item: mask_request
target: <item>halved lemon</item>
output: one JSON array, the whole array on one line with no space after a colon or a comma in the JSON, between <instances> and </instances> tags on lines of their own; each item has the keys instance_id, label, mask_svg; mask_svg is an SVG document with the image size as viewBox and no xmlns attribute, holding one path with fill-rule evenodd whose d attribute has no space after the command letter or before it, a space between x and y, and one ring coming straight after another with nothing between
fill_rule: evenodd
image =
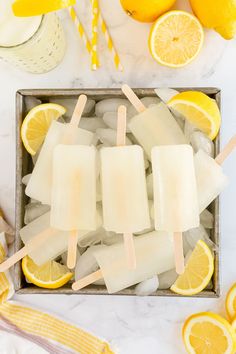
<instances>
[{"instance_id":1,"label":"halved lemon","mask_svg":"<svg viewBox=\"0 0 236 354\"><path fill-rule=\"evenodd\" d=\"M19 17L23 17L34 16L45 14L50 12L59 10L74 5L76 2L76 0L42 0L38 1L26 0L15 0L15 1L12 5L12 9L15 16Z\"/></svg>"},{"instance_id":2,"label":"halved lemon","mask_svg":"<svg viewBox=\"0 0 236 354\"><path fill-rule=\"evenodd\" d=\"M202 26L197 18L191 14L184 11L169 11L157 19L151 30L149 38L149 45L150 51L154 59L161 64L176 68L184 66L191 62L199 53L202 47L204 39L204 34Z\"/></svg>"},{"instance_id":3,"label":"halved lemon","mask_svg":"<svg viewBox=\"0 0 236 354\"><path fill-rule=\"evenodd\" d=\"M22 124L21 131L21 137L24 145L26 149L31 155L35 155L38 150L42 144L44 140L50 126L53 120L56 120L66 112L66 109L62 106L57 104L51 103L42 104L37 106L30 110L30 111L26 116Z\"/></svg>"},{"instance_id":4,"label":"halved lemon","mask_svg":"<svg viewBox=\"0 0 236 354\"><path fill-rule=\"evenodd\" d=\"M208 284L211 279L214 269L214 259L211 251L204 241L199 240L196 245L186 264L184 273L178 277L174 284L171 286L171 290L177 294L186 295L194 295L202 291Z\"/></svg>"},{"instance_id":5,"label":"halved lemon","mask_svg":"<svg viewBox=\"0 0 236 354\"><path fill-rule=\"evenodd\" d=\"M226 311L228 315L231 320L236 317L236 282L230 289L227 294L225 302Z\"/></svg>"},{"instance_id":6,"label":"halved lemon","mask_svg":"<svg viewBox=\"0 0 236 354\"><path fill-rule=\"evenodd\" d=\"M57 262L53 261L48 262L41 266L37 266L30 257L27 256L22 259L22 266L23 272L27 280L37 286L42 288L55 289L61 287L69 281L72 277L73 273L69 272L67 267Z\"/></svg>"},{"instance_id":7,"label":"halved lemon","mask_svg":"<svg viewBox=\"0 0 236 354\"><path fill-rule=\"evenodd\" d=\"M232 327L225 319L218 315L210 312L203 312L192 315L188 318L184 324L182 333L183 335L183 339L187 352L193 354L201 354L205 353L210 354L231 354L235 353L236 348L235 341L235 336L234 331Z\"/></svg>"},{"instance_id":8,"label":"halved lemon","mask_svg":"<svg viewBox=\"0 0 236 354\"><path fill-rule=\"evenodd\" d=\"M221 115L218 107L216 101L205 94L201 92L197 91L187 91L178 94L169 100L168 106L182 115L187 120L207 135L212 140L216 137L219 131L221 123Z\"/></svg>"}]
</instances>

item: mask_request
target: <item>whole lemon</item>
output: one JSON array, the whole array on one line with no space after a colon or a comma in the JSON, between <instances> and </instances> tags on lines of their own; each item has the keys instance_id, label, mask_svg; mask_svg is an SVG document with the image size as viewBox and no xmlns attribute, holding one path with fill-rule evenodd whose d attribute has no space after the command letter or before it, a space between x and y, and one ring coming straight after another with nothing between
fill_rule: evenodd
<instances>
[{"instance_id":1,"label":"whole lemon","mask_svg":"<svg viewBox=\"0 0 236 354\"><path fill-rule=\"evenodd\" d=\"M172 7L176 0L120 0L121 4L123 8L129 16L138 21L143 22L153 22L161 15L167 11Z\"/></svg>"},{"instance_id":2,"label":"whole lemon","mask_svg":"<svg viewBox=\"0 0 236 354\"><path fill-rule=\"evenodd\" d=\"M193 10L195 14L201 22L205 27L213 29L226 39L231 39L235 36L236 32L236 1L234 0L190 0L191 5Z\"/></svg>"}]
</instances>

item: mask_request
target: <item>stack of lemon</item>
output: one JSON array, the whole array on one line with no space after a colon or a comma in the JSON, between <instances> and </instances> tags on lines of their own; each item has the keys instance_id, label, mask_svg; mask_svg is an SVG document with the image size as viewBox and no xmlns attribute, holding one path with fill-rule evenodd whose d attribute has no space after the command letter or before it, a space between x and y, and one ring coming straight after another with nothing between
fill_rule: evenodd
<instances>
[{"instance_id":1,"label":"stack of lemon","mask_svg":"<svg viewBox=\"0 0 236 354\"><path fill-rule=\"evenodd\" d=\"M204 34L202 25L208 28L212 28L222 35L225 39L229 39L233 38L236 32L236 4L235 0L190 0L191 5L194 12L195 16L185 11L167 11L171 9L176 0L148 0L148 4L146 0L120 0L122 6L128 15L137 20L143 22L155 22L151 30L149 40L149 45L150 51L154 59L161 64L175 68L181 67L191 62L199 53L202 47L204 39Z\"/></svg>"}]
</instances>

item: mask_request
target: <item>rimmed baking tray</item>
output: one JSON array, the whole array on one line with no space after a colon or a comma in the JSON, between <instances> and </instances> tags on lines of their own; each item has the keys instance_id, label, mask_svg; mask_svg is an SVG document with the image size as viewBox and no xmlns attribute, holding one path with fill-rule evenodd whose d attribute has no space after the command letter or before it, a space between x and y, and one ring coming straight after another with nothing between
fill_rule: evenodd
<instances>
[{"instance_id":1,"label":"rimmed baking tray","mask_svg":"<svg viewBox=\"0 0 236 354\"><path fill-rule=\"evenodd\" d=\"M32 162L31 158L23 146L20 135L20 130L22 122L26 114L25 101L26 97L34 97L39 99L43 102L48 102L49 98L77 98L81 93L85 94L90 98L99 101L106 98L124 98L122 91L119 89L29 89L17 91L16 96L16 237L14 247L14 252L18 251L23 246L19 234L19 230L24 226L24 216L25 206L28 202L28 198L24 192L24 186L22 183L22 177L32 171ZM215 265L213 278L212 279L213 285L212 289L205 290L194 297L207 297L205 298L219 297L220 293L219 261L220 255L219 240L220 236L219 213L219 199L216 199L209 208L214 216L214 227L211 231L211 239L216 245L216 249L214 252L214 261ZM53 290L39 288L26 282L19 262L14 267L14 281L17 294L76 294L71 288L70 283L59 289ZM179 91L195 90L200 91L215 99L220 107L220 90L217 88L191 88L175 88ZM91 285L77 292L78 294L108 295L106 288L103 286ZM140 89L135 89L136 94L140 97L151 96L156 96L152 88ZM161 296L182 297L179 295L175 294L169 290L158 290L151 296ZM134 287L127 288L114 295L134 295ZM215 146L215 155L218 154L220 146L219 135L214 142Z\"/></svg>"}]
</instances>

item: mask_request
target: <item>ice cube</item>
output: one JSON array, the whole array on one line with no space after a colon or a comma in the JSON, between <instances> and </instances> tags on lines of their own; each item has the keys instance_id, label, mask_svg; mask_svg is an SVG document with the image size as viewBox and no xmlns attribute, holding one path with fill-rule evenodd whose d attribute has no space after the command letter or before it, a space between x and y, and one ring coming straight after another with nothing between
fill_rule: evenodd
<instances>
[{"instance_id":1,"label":"ice cube","mask_svg":"<svg viewBox=\"0 0 236 354\"><path fill-rule=\"evenodd\" d=\"M101 226L100 228L94 231L89 232L87 235L80 240L79 240L78 244L79 246L85 248L83 247L88 247L99 243L106 237L106 233L104 229Z\"/></svg>"},{"instance_id":2,"label":"ice cube","mask_svg":"<svg viewBox=\"0 0 236 354\"><path fill-rule=\"evenodd\" d=\"M107 112L117 112L120 105L125 105L127 108L127 114L128 116L128 112L131 108L132 107L130 102L126 99L116 98L107 98L109 99L105 99L98 102L95 107L95 113L97 117L103 117L103 115Z\"/></svg>"},{"instance_id":3,"label":"ice cube","mask_svg":"<svg viewBox=\"0 0 236 354\"><path fill-rule=\"evenodd\" d=\"M107 128L106 124L104 123L103 119L96 117L84 117L86 118L81 118L79 126L81 128L92 132L95 133L98 128Z\"/></svg>"},{"instance_id":4,"label":"ice cube","mask_svg":"<svg viewBox=\"0 0 236 354\"><path fill-rule=\"evenodd\" d=\"M210 238L204 227L201 224L199 227L191 229L186 232L183 233L183 239L186 238L186 240L192 249L192 251L195 247L198 240L203 240L212 250L216 250L218 248Z\"/></svg>"},{"instance_id":5,"label":"ice cube","mask_svg":"<svg viewBox=\"0 0 236 354\"><path fill-rule=\"evenodd\" d=\"M175 114L175 113L171 111L171 112L173 115L175 119L182 131L184 131L185 123L185 119L184 121L183 117L180 116Z\"/></svg>"},{"instance_id":6,"label":"ice cube","mask_svg":"<svg viewBox=\"0 0 236 354\"><path fill-rule=\"evenodd\" d=\"M208 229L212 229L214 225L214 219L213 215L209 210L205 209L200 215L200 222L204 228Z\"/></svg>"},{"instance_id":7,"label":"ice cube","mask_svg":"<svg viewBox=\"0 0 236 354\"><path fill-rule=\"evenodd\" d=\"M98 246L93 246L88 248L79 258L76 265L75 272L75 280L78 280L98 270L100 268L99 267L93 253L95 250L106 247L105 245L96 245ZM101 285L105 285L104 280L102 279L95 283L96 284Z\"/></svg>"},{"instance_id":8,"label":"ice cube","mask_svg":"<svg viewBox=\"0 0 236 354\"><path fill-rule=\"evenodd\" d=\"M99 128L98 130L97 128L96 134L99 139L104 145L109 146L115 146L116 144L117 133L116 131L109 128L107 129L103 129ZM126 137L126 145L132 145L132 143L128 137Z\"/></svg>"},{"instance_id":9,"label":"ice cube","mask_svg":"<svg viewBox=\"0 0 236 354\"><path fill-rule=\"evenodd\" d=\"M110 232L106 231L105 236L106 237L102 240L102 244L104 244L108 246L118 243L120 243L124 241L123 239L123 235L122 234L118 234L113 232Z\"/></svg>"},{"instance_id":10,"label":"ice cube","mask_svg":"<svg viewBox=\"0 0 236 354\"><path fill-rule=\"evenodd\" d=\"M31 177L31 174L29 174L25 175L22 179L22 182L26 187Z\"/></svg>"},{"instance_id":11,"label":"ice cube","mask_svg":"<svg viewBox=\"0 0 236 354\"><path fill-rule=\"evenodd\" d=\"M179 93L177 90L169 88L158 88L154 89L155 92L158 97L165 103L166 103L173 97Z\"/></svg>"},{"instance_id":12,"label":"ice cube","mask_svg":"<svg viewBox=\"0 0 236 354\"><path fill-rule=\"evenodd\" d=\"M50 209L51 208L47 205L46 205L39 203L30 203L26 205L25 209L24 222L26 225L28 224L42 215L47 213Z\"/></svg>"},{"instance_id":13,"label":"ice cube","mask_svg":"<svg viewBox=\"0 0 236 354\"><path fill-rule=\"evenodd\" d=\"M160 99L160 98L153 96L155 97L145 97L141 98L141 102L143 103L146 108L147 108L153 105L159 104L161 100ZM137 113L138 112L134 113L137 114Z\"/></svg>"},{"instance_id":14,"label":"ice cube","mask_svg":"<svg viewBox=\"0 0 236 354\"><path fill-rule=\"evenodd\" d=\"M173 269L166 272L162 273L158 275L159 283L159 289L165 290L163 289L169 289L173 284L176 280L178 276L175 269Z\"/></svg>"},{"instance_id":15,"label":"ice cube","mask_svg":"<svg viewBox=\"0 0 236 354\"><path fill-rule=\"evenodd\" d=\"M103 120L108 127L114 130L117 130L117 112L105 112L103 116ZM129 120L128 118L126 128L126 132L130 132L130 130L128 126Z\"/></svg>"},{"instance_id":16,"label":"ice cube","mask_svg":"<svg viewBox=\"0 0 236 354\"><path fill-rule=\"evenodd\" d=\"M209 156L213 157L214 155L214 144L207 136L207 135L202 132L198 131L194 131L191 135L190 138L190 142L193 148L195 153L199 151L200 149L206 152Z\"/></svg>"},{"instance_id":17,"label":"ice cube","mask_svg":"<svg viewBox=\"0 0 236 354\"><path fill-rule=\"evenodd\" d=\"M35 97L29 96L25 96L24 101L25 105L25 109L27 113L28 112L33 108L41 104L42 103L41 100L40 100Z\"/></svg>"},{"instance_id":18,"label":"ice cube","mask_svg":"<svg viewBox=\"0 0 236 354\"><path fill-rule=\"evenodd\" d=\"M51 97L49 100L49 102L55 103L61 105L66 108L66 112L64 116L66 119L70 119L71 118L78 99L78 97L73 98L55 97ZM86 104L85 108L83 112L83 116L89 116L93 113L95 104L95 101L92 99L88 99L86 103Z\"/></svg>"},{"instance_id":19,"label":"ice cube","mask_svg":"<svg viewBox=\"0 0 236 354\"><path fill-rule=\"evenodd\" d=\"M153 200L153 175L152 173L150 174L146 177L147 188L148 198L152 200Z\"/></svg>"},{"instance_id":20,"label":"ice cube","mask_svg":"<svg viewBox=\"0 0 236 354\"><path fill-rule=\"evenodd\" d=\"M184 133L186 138L188 142L190 142L191 136L193 133L198 131L198 129L192 124L187 120L185 120Z\"/></svg>"},{"instance_id":21,"label":"ice cube","mask_svg":"<svg viewBox=\"0 0 236 354\"><path fill-rule=\"evenodd\" d=\"M143 281L137 285L136 286L134 290L134 291L137 296L147 296L152 294L158 289L159 285L158 275L155 276L149 279Z\"/></svg>"},{"instance_id":22,"label":"ice cube","mask_svg":"<svg viewBox=\"0 0 236 354\"><path fill-rule=\"evenodd\" d=\"M188 239L187 237L183 237L183 252L185 256L190 252L192 252L193 248L191 244L188 243Z\"/></svg>"}]
</instances>

